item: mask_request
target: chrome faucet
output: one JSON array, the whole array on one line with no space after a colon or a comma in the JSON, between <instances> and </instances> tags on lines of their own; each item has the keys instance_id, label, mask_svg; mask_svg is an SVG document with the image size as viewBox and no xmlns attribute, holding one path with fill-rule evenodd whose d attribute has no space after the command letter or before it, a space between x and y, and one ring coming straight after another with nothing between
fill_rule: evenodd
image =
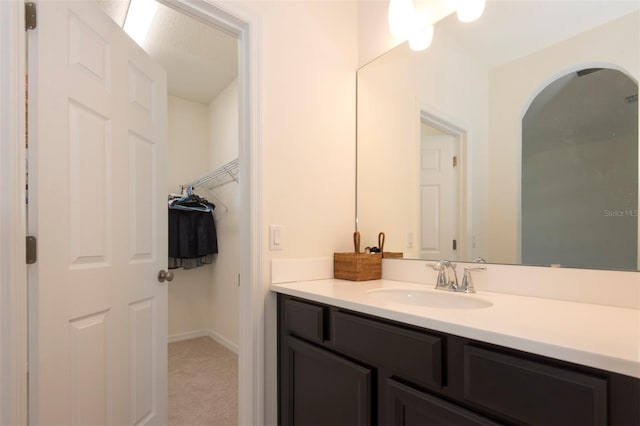
<instances>
[{"instance_id":1,"label":"chrome faucet","mask_svg":"<svg viewBox=\"0 0 640 426\"><path fill-rule=\"evenodd\" d=\"M447 260L442 260L430 265L434 269L438 271L438 275L435 289L440 289L452 291L458 291L458 281L456 271L456 264L451 262Z\"/></svg>"},{"instance_id":2,"label":"chrome faucet","mask_svg":"<svg viewBox=\"0 0 640 426\"><path fill-rule=\"evenodd\" d=\"M435 289L439 289L457 292L471 293L475 293L475 289L472 282L471 271L487 270L486 266L468 267L464 267L464 275L461 283L459 286L456 271L456 264L446 260L442 260L432 264L427 265L438 271Z\"/></svg>"}]
</instances>

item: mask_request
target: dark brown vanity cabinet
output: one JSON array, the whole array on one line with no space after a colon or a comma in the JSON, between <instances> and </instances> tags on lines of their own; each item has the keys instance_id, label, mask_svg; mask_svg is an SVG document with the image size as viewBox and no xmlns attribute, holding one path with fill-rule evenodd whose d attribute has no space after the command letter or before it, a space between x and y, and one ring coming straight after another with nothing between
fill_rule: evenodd
<instances>
[{"instance_id":1,"label":"dark brown vanity cabinet","mask_svg":"<svg viewBox=\"0 0 640 426\"><path fill-rule=\"evenodd\" d=\"M439 332L420 328L285 295L278 295L278 332L279 424L284 425L404 425L411 426L525 424L540 425L640 425L640 379L577 365Z\"/></svg>"},{"instance_id":2,"label":"dark brown vanity cabinet","mask_svg":"<svg viewBox=\"0 0 640 426\"><path fill-rule=\"evenodd\" d=\"M296 408L283 414L282 424L295 425L326 425L363 426L371 424L372 394L371 388L372 370L291 336L287 344L284 369L289 372L286 379L287 383L282 386L281 396L288 406Z\"/></svg>"}]
</instances>

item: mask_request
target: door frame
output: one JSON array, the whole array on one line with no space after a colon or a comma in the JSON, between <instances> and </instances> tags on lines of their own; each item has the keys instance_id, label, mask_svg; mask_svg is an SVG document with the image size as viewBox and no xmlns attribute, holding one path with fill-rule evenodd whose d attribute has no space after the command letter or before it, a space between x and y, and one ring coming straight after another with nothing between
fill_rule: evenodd
<instances>
[{"instance_id":1,"label":"door frame","mask_svg":"<svg viewBox=\"0 0 640 426\"><path fill-rule=\"evenodd\" d=\"M24 29L24 3L20 0L0 2L0 51L11 60L0 63L0 190L3 194L0 200L0 346L14 350L0 352L0 424L27 424L28 399L27 390L27 267L24 262L26 229L25 182L26 153L24 147L26 122L25 117L26 33ZM227 3L223 5L216 0L201 2L190 0L160 0L162 3L235 36L239 42L239 156L242 167L240 171L240 201L246 208L242 209L240 219L240 249L245 255L241 259L239 359L239 424L264 424L264 299L266 291L262 283L261 229L262 225L261 183L262 161L260 130L259 20L255 14L239 5Z\"/></svg>"},{"instance_id":2,"label":"door frame","mask_svg":"<svg viewBox=\"0 0 640 426\"><path fill-rule=\"evenodd\" d=\"M0 190L2 194L0 198L0 345L3 349L0 353L0 424L27 424L27 266L25 262L26 214L25 198L26 194L25 187L26 153L24 147L26 135L25 103L26 39L24 27L24 2L16 1L0 1L0 52L9 60L0 62Z\"/></svg>"},{"instance_id":3,"label":"door frame","mask_svg":"<svg viewBox=\"0 0 640 426\"><path fill-rule=\"evenodd\" d=\"M238 38L239 126L240 194L240 204L245 207L240 210L240 253L244 253L240 258L239 331L238 369L239 373L239 424L264 425L264 299L266 291L262 283L262 271L261 232L262 222L261 185L262 161L260 137L259 72L259 33L258 16L235 3L222 3L215 0L196 1L192 0L156 0L171 8Z\"/></svg>"},{"instance_id":4,"label":"door frame","mask_svg":"<svg viewBox=\"0 0 640 426\"><path fill-rule=\"evenodd\" d=\"M421 146L421 134L420 125L424 123L443 132L456 138L458 145L458 157L462 159L458 162L457 191L457 196L456 203L458 212L457 225L457 232L458 258L462 260L471 258L471 245L469 239L469 235L473 235L469 219L471 210L471 195L469 189L468 175L470 175L469 170L471 166L468 151L469 133L466 127L456 124L456 120L449 117L445 114L431 107L423 105L419 106L416 135L417 142L419 147Z\"/></svg>"}]
</instances>

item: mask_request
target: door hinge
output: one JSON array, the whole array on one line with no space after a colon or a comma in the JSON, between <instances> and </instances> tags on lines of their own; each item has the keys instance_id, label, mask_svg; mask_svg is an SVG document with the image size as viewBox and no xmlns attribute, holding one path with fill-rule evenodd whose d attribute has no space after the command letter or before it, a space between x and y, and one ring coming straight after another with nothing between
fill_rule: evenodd
<instances>
[{"instance_id":1,"label":"door hinge","mask_svg":"<svg viewBox=\"0 0 640 426\"><path fill-rule=\"evenodd\" d=\"M37 21L36 4L33 2L25 2L25 26L26 30L34 30L37 26Z\"/></svg>"},{"instance_id":2,"label":"door hinge","mask_svg":"<svg viewBox=\"0 0 640 426\"><path fill-rule=\"evenodd\" d=\"M32 236L26 236L26 264L32 264L36 263L37 259L37 241L36 237Z\"/></svg>"},{"instance_id":3,"label":"door hinge","mask_svg":"<svg viewBox=\"0 0 640 426\"><path fill-rule=\"evenodd\" d=\"M457 249L457 240L454 239L453 242L452 246L454 251L455 250Z\"/></svg>"},{"instance_id":4,"label":"door hinge","mask_svg":"<svg viewBox=\"0 0 640 426\"><path fill-rule=\"evenodd\" d=\"M457 165L457 156L453 156L453 162L452 160L453 167L456 167Z\"/></svg>"}]
</instances>

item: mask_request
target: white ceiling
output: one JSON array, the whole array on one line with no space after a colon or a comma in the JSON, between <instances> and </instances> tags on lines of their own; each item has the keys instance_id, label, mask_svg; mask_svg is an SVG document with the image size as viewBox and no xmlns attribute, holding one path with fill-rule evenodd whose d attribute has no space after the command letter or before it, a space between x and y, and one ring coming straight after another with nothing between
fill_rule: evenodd
<instances>
[{"instance_id":1,"label":"white ceiling","mask_svg":"<svg viewBox=\"0 0 640 426\"><path fill-rule=\"evenodd\" d=\"M204 104L209 104L237 75L237 49L238 43L236 38L161 4L160 5L142 48L167 71L168 87L169 94ZM128 0L95 0L121 27L124 22L129 2Z\"/></svg>"},{"instance_id":2,"label":"white ceiling","mask_svg":"<svg viewBox=\"0 0 640 426\"><path fill-rule=\"evenodd\" d=\"M483 15L476 21L469 23L460 23L454 13L436 24L434 35L434 43L441 31L445 32L453 36L478 58L482 58L490 68L506 63L605 23L640 9L640 1L631 0L488 0Z\"/></svg>"},{"instance_id":3,"label":"white ceiling","mask_svg":"<svg viewBox=\"0 0 640 426\"><path fill-rule=\"evenodd\" d=\"M491 67L506 63L589 29L640 9L640 1L630 0L488 0L483 16L473 23L459 23L454 13L436 24L434 41L440 32L446 32L466 46L468 51ZM190 100L207 104L237 76L237 41L234 37L165 6L160 4L155 18L143 47L167 71L169 93ZM95 0L120 26L124 23L129 0Z\"/></svg>"}]
</instances>

